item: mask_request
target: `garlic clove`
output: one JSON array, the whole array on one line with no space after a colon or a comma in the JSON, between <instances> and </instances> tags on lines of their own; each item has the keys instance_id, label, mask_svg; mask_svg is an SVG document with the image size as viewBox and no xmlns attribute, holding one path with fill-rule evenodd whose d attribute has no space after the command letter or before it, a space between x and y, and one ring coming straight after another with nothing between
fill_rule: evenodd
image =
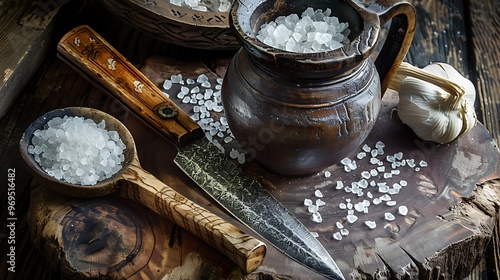
<instances>
[{"instance_id":1,"label":"garlic clove","mask_svg":"<svg viewBox=\"0 0 500 280\"><path fill-rule=\"evenodd\" d=\"M399 91L398 115L403 122L410 127L422 139L439 143L447 143L452 141L462 134L471 129L476 123L477 119L474 108L476 93L473 84L449 64L441 63L432 64L422 69L403 63L396 76L395 82L391 81L390 87Z\"/></svg>"}]
</instances>

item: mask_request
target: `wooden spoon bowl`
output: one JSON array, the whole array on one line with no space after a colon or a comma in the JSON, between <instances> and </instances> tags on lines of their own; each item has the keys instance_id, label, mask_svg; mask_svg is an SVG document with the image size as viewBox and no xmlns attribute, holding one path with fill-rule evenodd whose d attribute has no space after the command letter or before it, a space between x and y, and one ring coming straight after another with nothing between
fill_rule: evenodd
<instances>
[{"instance_id":1,"label":"wooden spoon bowl","mask_svg":"<svg viewBox=\"0 0 500 280\"><path fill-rule=\"evenodd\" d=\"M20 142L20 153L34 177L45 186L57 192L68 196L77 197L95 197L107 195L116 192L115 183L121 176L132 162L137 160L137 152L134 140L128 129L120 121L108 114L96 109L81 107L68 107L70 108L58 109L48 112L37 119L28 126L23 135ZM85 186L67 183L52 176L45 172L28 151L28 147L35 131L43 129L47 122L54 118L65 116L73 117L78 116L90 119L97 123L105 120L107 130L112 130L117 131L126 148L124 152L125 159L122 164L122 169L112 177L98 182L94 185L90 186Z\"/></svg>"},{"instance_id":2,"label":"wooden spoon bowl","mask_svg":"<svg viewBox=\"0 0 500 280\"><path fill-rule=\"evenodd\" d=\"M262 263L266 250L265 244L258 240L246 234L231 224L181 195L142 168L139 163L135 143L132 136L126 127L117 119L103 112L96 109L80 107L71 107L51 111L43 115L27 127L20 141L20 153L33 176L45 186L61 194L74 197L96 197L115 193L125 198L132 200L145 206L162 216L169 219L218 250L236 263L244 272L249 273L255 270ZM56 117L63 117L66 116L79 116L92 119L97 123L105 121L107 130L116 130L126 147L124 151L125 157L122 168L113 176L90 186L83 186L69 183L56 179L45 172L34 159L28 150L33 134L37 129L43 129L47 122Z\"/></svg>"}]
</instances>

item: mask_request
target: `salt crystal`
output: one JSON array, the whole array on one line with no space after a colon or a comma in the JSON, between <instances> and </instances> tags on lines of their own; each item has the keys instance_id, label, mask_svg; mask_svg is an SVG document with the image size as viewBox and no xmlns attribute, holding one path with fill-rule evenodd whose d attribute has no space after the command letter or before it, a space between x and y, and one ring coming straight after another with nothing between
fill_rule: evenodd
<instances>
[{"instance_id":1,"label":"salt crystal","mask_svg":"<svg viewBox=\"0 0 500 280\"><path fill-rule=\"evenodd\" d=\"M365 221L365 225L371 229L375 229L376 227L376 222L374 221Z\"/></svg>"},{"instance_id":2,"label":"salt crystal","mask_svg":"<svg viewBox=\"0 0 500 280\"><path fill-rule=\"evenodd\" d=\"M306 198L305 200L304 198L304 205L307 206L313 205L313 203L311 199Z\"/></svg>"},{"instance_id":3,"label":"salt crystal","mask_svg":"<svg viewBox=\"0 0 500 280\"><path fill-rule=\"evenodd\" d=\"M166 79L163 84L163 88L166 90L169 90L172 86L172 81L168 79Z\"/></svg>"},{"instance_id":4,"label":"salt crystal","mask_svg":"<svg viewBox=\"0 0 500 280\"><path fill-rule=\"evenodd\" d=\"M395 217L392 213L386 212L384 215L385 220L390 221L396 220L395 219Z\"/></svg>"},{"instance_id":5,"label":"salt crystal","mask_svg":"<svg viewBox=\"0 0 500 280\"><path fill-rule=\"evenodd\" d=\"M317 223L321 223L323 219L322 218L320 213L318 212L314 212L311 217L312 217L312 220Z\"/></svg>"},{"instance_id":6,"label":"salt crystal","mask_svg":"<svg viewBox=\"0 0 500 280\"><path fill-rule=\"evenodd\" d=\"M364 144L362 148L363 151L367 153L368 153L372 150L371 149L367 144Z\"/></svg>"},{"instance_id":7,"label":"salt crystal","mask_svg":"<svg viewBox=\"0 0 500 280\"><path fill-rule=\"evenodd\" d=\"M357 203L354 205L354 209L359 212L363 212L365 207L363 203Z\"/></svg>"},{"instance_id":8,"label":"salt crystal","mask_svg":"<svg viewBox=\"0 0 500 280\"><path fill-rule=\"evenodd\" d=\"M201 83L201 86L205 88L210 88L211 87L211 83L209 81L205 81Z\"/></svg>"},{"instance_id":9,"label":"salt crystal","mask_svg":"<svg viewBox=\"0 0 500 280\"><path fill-rule=\"evenodd\" d=\"M365 158L367 154L365 153L367 152L359 152L356 157L361 160L361 159Z\"/></svg>"},{"instance_id":10,"label":"salt crystal","mask_svg":"<svg viewBox=\"0 0 500 280\"><path fill-rule=\"evenodd\" d=\"M337 181L336 185L336 189L339 190L344 188L344 185L342 181Z\"/></svg>"},{"instance_id":11,"label":"salt crystal","mask_svg":"<svg viewBox=\"0 0 500 280\"><path fill-rule=\"evenodd\" d=\"M315 194L316 197L322 198L323 196L322 192L320 190L316 190L314 194Z\"/></svg>"},{"instance_id":12,"label":"salt crystal","mask_svg":"<svg viewBox=\"0 0 500 280\"><path fill-rule=\"evenodd\" d=\"M339 204L339 208L342 209L347 209L347 205L346 204L342 202L342 203Z\"/></svg>"},{"instance_id":13,"label":"salt crystal","mask_svg":"<svg viewBox=\"0 0 500 280\"><path fill-rule=\"evenodd\" d=\"M375 146L377 149L380 148L384 148L385 147L385 143L384 143L381 141L377 141L377 144L376 142Z\"/></svg>"},{"instance_id":14,"label":"salt crystal","mask_svg":"<svg viewBox=\"0 0 500 280\"><path fill-rule=\"evenodd\" d=\"M331 176L331 172L329 171L324 171L324 174L325 178L329 178Z\"/></svg>"},{"instance_id":15,"label":"salt crystal","mask_svg":"<svg viewBox=\"0 0 500 280\"><path fill-rule=\"evenodd\" d=\"M387 201L386 204L388 206L395 206L397 204L396 201Z\"/></svg>"},{"instance_id":16,"label":"salt crystal","mask_svg":"<svg viewBox=\"0 0 500 280\"><path fill-rule=\"evenodd\" d=\"M428 165L426 161L422 160L419 162L420 167L427 167Z\"/></svg>"},{"instance_id":17,"label":"salt crystal","mask_svg":"<svg viewBox=\"0 0 500 280\"><path fill-rule=\"evenodd\" d=\"M353 214L349 215L346 216L347 222L352 224L353 223L358 220L358 217L355 215L351 215Z\"/></svg>"},{"instance_id":18,"label":"salt crystal","mask_svg":"<svg viewBox=\"0 0 500 280\"><path fill-rule=\"evenodd\" d=\"M175 75L171 75L170 79L172 83L181 83L181 82L183 78L182 74L173 74Z\"/></svg>"},{"instance_id":19,"label":"salt crystal","mask_svg":"<svg viewBox=\"0 0 500 280\"><path fill-rule=\"evenodd\" d=\"M352 160L348 158L343 158L341 161L342 164L345 165L349 165L350 164Z\"/></svg>"},{"instance_id":20,"label":"salt crystal","mask_svg":"<svg viewBox=\"0 0 500 280\"><path fill-rule=\"evenodd\" d=\"M403 206L399 206L398 209L398 214L402 215L404 216L408 214L408 208L406 206L402 205Z\"/></svg>"},{"instance_id":21,"label":"salt crystal","mask_svg":"<svg viewBox=\"0 0 500 280\"><path fill-rule=\"evenodd\" d=\"M378 192L383 193L387 193L389 190L389 186L383 185L381 186L379 186L378 191Z\"/></svg>"},{"instance_id":22,"label":"salt crystal","mask_svg":"<svg viewBox=\"0 0 500 280\"><path fill-rule=\"evenodd\" d=\"M317 232L311 232L311 235L316 238L320 236L319 235Z\"/></svg>"},{"instance_id":23,"label":"salt crystal","mask_svg":"<svg viewBox=\"0 0 500 280\"><path fill-rule=\"evenodd\" d=\"M387 194L385 194L381 196L380 199L382 201L390 201L392 198Z\"/></svg>"},{"instance_id":24,"label":"salt crystal","mask_svg":"<svg viewBox=\"0 0 500 280\"><path fill-rule=\"evenodd\" d=\"M340 222L336 222L336 226L339 230L340 229L344 228L343 224Z\"/></svg>"},{"instance_id":25,"label":"salt crystal","mask_svg":"<svg viewBox=\"0 0 500 280\"><path fill-rule=\"evenodd\" d=\"M395 154L394 157L396 160L402 160L403 156L403 153L401 152L399 152Z\"/></svg>"},{"instance_id":26,"label":"salt crystal","mask_svg":"<svg viewBox=\"0 0 500 280\"><path fill-rule=\"evenodd\" d=\"M340 228L340 232L343 236L347 236L349 234L349 230L345 228L342 228L341 230Z\"/></svg>"},{"instance_id":27,"label":"salt crystal","mask_svg":"<svg viewBox=\"0 0 500 280\"><path fill-rule=\"evenodd\" d=\"M316 201L316 205L319 207L326 205L326 202L322 201L321 199L317 199Z\"/></svg>"},{"instance_id":28,"label":"salt crystal","mask_svg":"<svg viewBox=\"0 0 500 280\"><path fill-rule=\"evenodd\" d=\"M366 179L369 179L371 177L371 173L368 171L363 171L361 174L362 177Z\"/></svg>"},{"instance_id":29,"label":"salt crystal","mask_svg":"<svg viewBox=\"0 0 500 280\"><path fill-rule=\"evenodd\" d=\"M336 240L340 240L338 241L342 240L342 236L340 232L336 232L333 234L333 238Z\"/></svg>"},{"instance_id":30,"label":"salt crystal","mask_svg":"<svg viewBox=\"0 0 500 280\"><path fill-rule=\"evenodd\" d=\"M318 212L319 208L317 205L312 204L308 206L308 212L310 213L314 213Z\"/></svg>"}]
</instances>

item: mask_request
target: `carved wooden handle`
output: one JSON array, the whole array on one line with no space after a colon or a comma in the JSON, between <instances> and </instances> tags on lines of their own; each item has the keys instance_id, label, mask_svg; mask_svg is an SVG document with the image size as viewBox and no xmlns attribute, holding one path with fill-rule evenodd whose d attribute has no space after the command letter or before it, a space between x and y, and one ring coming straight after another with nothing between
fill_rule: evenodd
<instances>
[{"instance_id":1,"label":"carved wooden handle","mask_svg":"<svg viewBox=\"0 0 500 280\"><path fill-rule=\"evenodd\" d=\"M68 63L92 82L124 104L130 109L158 131L175 143L181 145L185 144L204 135L202 129L185 113L174 103L170 100L143 74L97 33L89 27L84 25L75 28L62 37L57 47L59 53Z\"/></svg>"},{"instance_id":2,"label":"carved wooden handle","mask_svg":"<svg viewBox=\"0 0 500 280\"><path fill-rule=\"evenodd\" d=\"M203 240L231 259L242 269L247 273L254 271L262 262L266 252L266 247L264 243L255 238L246 234L234 226L223 219L191 201L163 183L151 174L141 168L138 162L133 162L122 175L123 180L119 180L121 196L137 202L147 207L162 216L170 219L194 235Z\"/></svg>"}]
</instances>

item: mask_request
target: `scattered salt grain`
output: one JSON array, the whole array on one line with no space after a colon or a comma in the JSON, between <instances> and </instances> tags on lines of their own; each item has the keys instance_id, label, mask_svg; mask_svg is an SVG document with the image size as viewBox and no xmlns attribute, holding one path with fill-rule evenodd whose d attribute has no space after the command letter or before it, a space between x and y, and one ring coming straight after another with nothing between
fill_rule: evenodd
<instances>
[{"instance_id":1,"label":"scattered salt grain","mask_svg":"<svg viewBox=\"0 0 500 280\"><path fill-rule=\"evenodd\" d=\"M308 212L310 213L314 213L318 212L319 208L317 205L313 204L312 204L308 206Z\"/></svg>"},{"instance_id":2,"label":"scattered salt grain","mask_svg":"<svg viewBox=\"0 0 500 280\"><path fill-rule=\"evenodd\" d=\"M358 219L359 218L355 215L351 214L346 216L347 222L352 224L353 223L357 221Z\"/></svg>"},{"instance_id":3,"label":"scattered salt grain","mask_svg":"<svg viewBox=\"0 0 500 280\"><path fill-rule=\"evenodd\" d=\"M304 204L305 206L309 206L313 205L313 201L310 199L306 198L305 200L304 198Z\"/></svg>"},{"instance_id":4,"label":"scattered salt grain","mask_svg":"<svg viewBox=\"0 0 500 280\"><path fill-rule=\"evenodd\" d=\"M365 221L365 225L369 228L371 229L375 229L376 227L376 222L374 221Z\"/></svg>"},{"instance_id":5,"label":"scattered salt grain","mask_svg":"<svg viewBox=\"0 0 500 280\"><path fill-rule=\"evenodd\" d=\"M166 90L169 90L172 86L172 81L168 79L166 79L163 84L163 88Z\"/></svg>"},{"instance_id":6,"label":"scattered salt grain","mask_svg":"<svg viewBox=\"0 0 500 280\"><path fill-rule=\"evenodd\" d=\"M174 74L172 75L171 75L170 79L172 83L181 83L179 82L183 81L183 77L182 74Z\"/></svg>"},{"instance_id":7,"label":"scattered salt grain","mask_svg":"<svg viewBox=\"0 0 500 280\"><path fill-rule=\"evenodd\" d=\"M320 236L319 235L317 232L311 232L311 235L316 238Z\"/></svg>"},{"instance_id":8,"label":"scattered salt grain","mask_svg":"<svg viewBox=\"0 0 500 280\"><path fill-rule=\"evenodd\" d=\"M314 194L315 194L316 197L321 198L323 197L323 195L321 191L320 190L316 190Z\"/></svg>"},{"instance_id":9,"label":"scattered salt grain","mask_svg":"<svg viewBox=\"0 0 500 280\"><path fill-rule=\"evenodd\" d=\"M316 201L316 205L319 207L327 205L326 204L326 202L322 201L324 200L318 199Z\"/></svg>"},{"instance_id":10,"label":"scattered salt grain","mask_svg":"<svg viewBox=\"0 0 500 280\"><path fill-rule=\"evenodd\" d=\"M398 214L402 215L403 216L407 215L408 213L408 208L406 206L402 205L403 206L399 206L398 209Z\"/></svg>"},{"instance_id":11,"label":"scattered salt grain","mask_svg":"<svg viewBox=\"0 0 500 280\"><path fill-rule=\"evenodd\" d=\"M325 178L329 178L331 176L331 172L329 171L324 171L324 174Z\"/></svg>"},{"instance_id":12,"label":"scattered salt grain","mask_svg":"<svg viewBox=\"0 0 500 280\"><path fill-rule=\"evenodd\" d=\"M395 220L395 216L391 213L387 212L383 214L385 215L384 216L385 220L390 221L391 221Z\"/></svg>"},{"instance_id":13,"label":"scattered salt grain","mask_svg":"<svg viewBox=\"0 0 500 280\"><path fill-rule=\"evenodd\" d=\"M387 201L386 204L388 206L395 206L397 204L396 201L390 200L392 201Z\"/></svg>"},{"instance_id":14,"label":"scattered salt grain","mask_svg":"<svg viewBox=\"0 0 500 280\"><path fill-rule=\"evenodd\" d=\"M345 228L344 228L340 229L340 231L341 235L346 236L349 234L349 230Z\"/></svg>"},{"instance_id":15,"label":"scattered salt grain","mask_svg":"<svg viewBox=\"0 0 500 280\"><path fill-rule=\"evenodd\" d=\"M318 212L314 212L311 217L312 220L317 223L321 223L323 220L320 213Z\"/></svg>"},{"instance_id":16,"label":"scattered salt grain","mask_svg":"<svg viewBox=\"0 0 500 280\"><path fill-rule=\"evenodd\" d=\"M333 238L336 240L340 240L339 241L343 239L341 238L343 238L341 233L340 232L336 232L333 234Z\"/></svg>"}]
</instances>

